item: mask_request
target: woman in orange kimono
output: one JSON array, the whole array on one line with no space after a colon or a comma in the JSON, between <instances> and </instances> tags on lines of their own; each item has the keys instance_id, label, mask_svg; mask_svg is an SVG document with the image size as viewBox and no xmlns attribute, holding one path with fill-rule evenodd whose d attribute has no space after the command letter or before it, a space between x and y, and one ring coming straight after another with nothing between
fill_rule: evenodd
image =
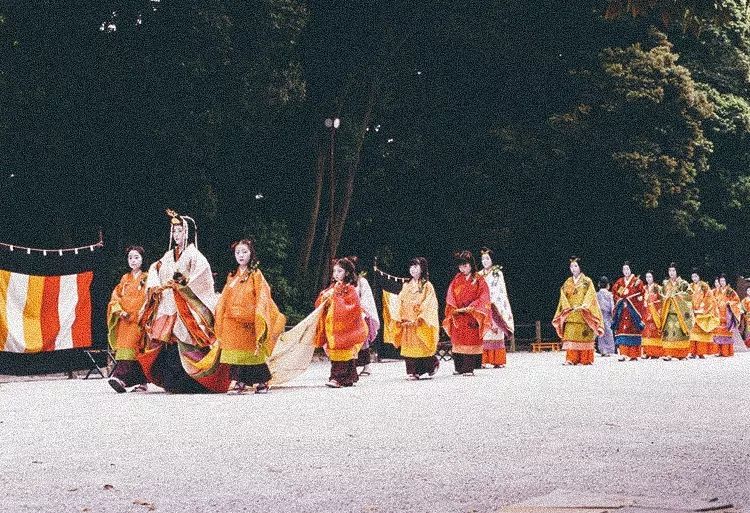
<instances>
[{"instance_id":1,"label":"woman in orange kimono","mask_svg":"<svg viewBox=\"0 0 750 513\"><path fill-rule=\"evenodd\" d=\"M750 349L750 286L746 290L746 297L742 300L741 304L742 310L742 321L740 331L746 347Z\"/></svg>"},{"instance_id":2,"label":"woman in orange kimono","mask_svg":"<svg viewBox=\"0 0 750 513\"><path fill-rule=\"evenodd\" d=\"M691 301L693 316L693 324L690 334L690 348L691 358L697 357L703 359L708 354L712 354L711 349L714 342L712 332L721 324L716 314L716 308L713 292L708 284L701 280L697 269L693 269L691 276L692 282L690 286L691 294Z\"/></svg>"},{"instance_id":3,"label":"woman in orange kimono","mask_svg":"<svg viewBox=\"0 0 750 513\"><path fill-rule=\"evenodd\" d=\"M737 329L739 321L741 318L741 302L739 296L731 287L727 285L726 276L722 273L719 277L719 290L715 292L715 298L716 315L719 319L721 324L714 332L713 337L714 343L718 345L718 356L727 357L734 355L734 339L733 334Z\"/></svg>"},{"instance_id":4,"label":"woman in orange kimono","mask_svg":"<svg viewBox=\"0 0 750 513\"><path fill-rule=\"evenodd\" d=\"M720 280L719 276L715 276L714 282L712 291L714 298L717 298L720 293L721 283L720 285ZM715 355L719 356L719 346L714 339L709 346L709 354ZM720 326L714 330L714 336L716 333L716 331L721 329L721 326Z\"/></svg>"},{"instance_id":5,"label":"woman in orange kimono","mask_svg":"<svg viewBox=\"0 0 750 513\"><path fill-rule=\"evenodd\" d=\"M565 365L589 365L593 363L594 357L594 346L596 337L604 334L603 318L596 297L596 292L592 280L581 272L579 258L571 257L569 266L572 276L567 279L561 288L559 302L552 323L563 344L563 348L566 352L566 360Z\"/></svg>"},{"instance_id":6,"label":"woman in orange kimono","mask_svg":"<svg viewBox=\"0 0 750 513\"><path fill-rule=\"evenodd\" d=\"M678 276L675 263L670 263L668 270L668 278L664 280L662 288L663 300L660 318L661 322L662 343L664 352L664 360L668 361L674 358L684 360L690 353L690 334L692 323L690 300L690 287L687 282Z\"/></svg>"},{"instance_id":7,"label":"woman in orange kimono","mask_svg":"<svg viewBox=\"0 0 750 513\"><path fill-rule=\"evenodd\" d=\"M319 294L315 304L316 309L325 303L325 307L317 327L315 346L324 348L331 362L331 373L326 386L333 388L349 387L358 381L356 363L358 354L369 334L369 330L357 291L358 278L353 263L345 258L334 260L332 273L333 283Z\"/></svg>"},{"instance_id":8,"label":"woman in orange kimono","mask_svg":"<svg viewBox=\"0 0 750 513\"><path fill-rule=\"evenodd\" d=\"M639 276L632 274L629 261L625 261L622 267L623 276L617 279L612 288L613 297L615 302L613 317L612 328L615 334L614 339L620 353L620 361L635 361L641 356L642 332L645 326L643 320L645 313L644 301L645 287Z\"/></svg>"},{"instance_id":9,"label":"woman in orange kimono","mask_svg":"<svg viewBox=\"0 0 750 513\"><path fill-rule=\"evenodd\" d=\"M646 283L645 287L644 302L645 310L643 318L645 326L641 334L642 338L641 340L643 355L645 359L657 359L664 356L664 351L662 346L660 324L661 324L661 316L662 298L661 287L654 280L653 271L649 270L645 275Z\"/></svg>"},{"instance_id":10,"label":"woman in orange kimono","mask_svg":"<svg viewBox=\"0 0 750 513\"><path fill-rule=\"evenodd\" d=\"M227 394L245 394L252 390L252 385L257 385L254 392L259 394L268 392L268 382L272 376L266 361L271 354L277 339L284 329L286 318L281 313L272 298L270 288L258 266L254 245L251 240L243 239L233 245L234 253L238 266L234 272L230 273L216 308L214 331L221 350L220 363L229 364L231 381Z\"/></svg>"},{"instance_id":11,"label":"woman in orange kimono","mask_svg":"<svg viewBox=\"0 0 750 513\"><path fill-rule=\"evenodd\" d=\"M463 250L456 257L459 272L455 275L448 288L443 328L451 339L453 360L455 365L454 375L474 376L474 369L482 368L483 336L490 327L491 319L491 305L489 288L484 279L478 274L474 257L470 251Z\"/></svg>"},{"instance_id":12,"label":"woman in orange kimono","mask_svg":"<svg viewBox=\"0 0 750 513\"><path fill-rule=\"evenodd\" d=\"M120 393L126 392L127 388L134 387L130 392L145 392L147 388L147 381L141 366L136 357L143 349L143 332L139 323L139 313L146 300L146 284L147 274L141 271L144 249L139 246L129 246L126 251L130 272L123 275L119 283L112 293L107 312L108 326L108 339L110 347L115 353L116 365L108 382L113 389Z\"/></svg>"},{"instance_id":13,"label":"woman in orange kimono","mask_svg":"<svg viewBox=\"0 0 750 513\"><path fill-rule=\"evenodd\" d=\"M432 377L439 369L439 361L436 355L440 326L438 315L438 302L433 285L429 282L428 263L424 257L415 257L409 263L409 272L411 279L403 284L397 296L384 290L384 341L399 349L405 363L408 380L418 380L423 376Z\"/></svg>"}]
</instances>

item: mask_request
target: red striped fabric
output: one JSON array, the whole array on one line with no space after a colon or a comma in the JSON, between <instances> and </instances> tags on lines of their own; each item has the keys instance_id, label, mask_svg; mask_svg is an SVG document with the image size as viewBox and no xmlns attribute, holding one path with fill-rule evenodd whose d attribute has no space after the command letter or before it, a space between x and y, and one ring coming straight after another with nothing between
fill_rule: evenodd
<instances>
[{"instance_id":1,"label":"red striped fabric","mask_svg":"<svg viewBox=\"0 0 750 513\"><path fill-rule=\"evenodd\" d=\"M76 317L73 325L72 332L74 347L87 347L91 346L92 335L91 332L91 303L90 288L93 276L92 272L77 274L78 294L78 301L76 305Z\"/></svg>"},{"instance_id":2,"label":"red striped fabric","mask_svg":"<svg viewBox=\"0 0 750 513\"><path fill-rule=\"evenodd\" d=\"M60 324L58 308L58 299L60 291L60 276L50 276L45 278L43 290L41 318L42 346L42 351L51 351L55 350L55 342L60 329Z\"/></svg>"},{"instance_id":3,"label":"red striped fabric","mask_svg":"<svg viewBox=\"0 0 750 513\"><path fill-rule=\"evenodd\" d=\"M92 309L91 286L94 274L90 271L75 275L57 276L33 276L0 270L0 351L25 352L29 353L71 348L90 347L92 343L92 328L91 323Z\"/></svg>"}]
</instances>

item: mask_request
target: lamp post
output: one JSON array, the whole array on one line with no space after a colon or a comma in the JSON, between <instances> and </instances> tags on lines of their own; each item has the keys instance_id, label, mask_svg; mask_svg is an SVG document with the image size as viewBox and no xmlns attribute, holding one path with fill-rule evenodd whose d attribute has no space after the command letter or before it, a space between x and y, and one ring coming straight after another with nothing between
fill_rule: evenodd
<instances>
[{"instance_id":1,"label":"lamp post","mask_svg":"<svg viewBox=\"0 0 750 513\"><path fill-rule=\"evenodd\" d=\"M330 130L330 143L329 152L330 166L331 176L333 179L334 173L334 158L335 136L335 131L339 128L341 120L337 117L330 117L325 119L324 123L325 127Z\"/></svg>"},{"instance_id":2,"label":"lamp post","mask_svg":"<svg viewBox=\"0 0 750 513\"><path fill-rule=\"evenodd\" d=\"M330 172L328 185L329 187L328 201L329 213L328 218L325 224L324 235L323 239L324 243L321 253L323 259L323 283L326 283L330 277L330 267L325 261L326 249L332 228L331 224L334 222L335 208L336 176L335 178L335 134L340 125L341 121L337 116L332 116L325 119L324 125L330 132L329 159L330 163L329 166ZM335 255L327 255L331 258Z\"/></svg>"}]
</instances>

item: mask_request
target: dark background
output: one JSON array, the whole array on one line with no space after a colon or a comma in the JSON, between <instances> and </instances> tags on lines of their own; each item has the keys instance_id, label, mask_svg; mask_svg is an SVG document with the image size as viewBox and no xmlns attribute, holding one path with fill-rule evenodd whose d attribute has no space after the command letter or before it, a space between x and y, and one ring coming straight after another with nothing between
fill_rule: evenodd
<instances>
[{"instance_id":1,"label":"dark background","mask_svg":"<svg viewBox=\"0 0 750 513\"><path fill-rule=\"evenodd\" d=\"M748 14L730 1L705 9L702 2L662 2L628 13L623 2L350 2L271 0L260 2L136 0L67 5L50 2L2 2L0 10L0 241L39 247L57 247L91 243L103 229L105 245L101 277L109 290L127 269L124 248L133 242L146 248L145 266L161 256L168 246L166 207L193 216L198 222L200 248L212 263L219 287L234 264L229 243L246 236L255 236L263 269L283 310L295 321L310 310L314 296L327 279L328 257L357 253L367 263L378 255L383 269L404 276L411 256L427 256L438 293L443 295L454 270L452 252L490 246L503 266L517 323L550 322L571 254L580 255L585 274L615 279L625 258L639 275L652 268L660 280L673 260L684 277L696 265L708 280L722 270L732 279L750 272L748 218L750 134ZM321 177L322 191L318 215L313 209L316 178ZM325 117L339 117L342 125L333 133L323 125ZM315 229L308 258L303 249L312 225ZM333 236L337 223L343 226L340 238Z\"/></svg>"}]
</instances>

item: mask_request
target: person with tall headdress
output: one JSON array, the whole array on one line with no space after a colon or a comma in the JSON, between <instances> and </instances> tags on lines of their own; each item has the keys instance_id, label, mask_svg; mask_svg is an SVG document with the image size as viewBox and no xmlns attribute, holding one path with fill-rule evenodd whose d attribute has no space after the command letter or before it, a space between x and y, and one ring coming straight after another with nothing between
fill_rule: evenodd
<instances>
[{"instance_id":1,"label":"person with tall headdress","mask_svg":"<svg viewBox=\"0 0 750 513\"><path fill-rule=\"evenodd\" d=\"M661 287L654 280L654 276L653 271L649 270L645 275L646 285L645 283L644 304L645 309L643 318L644 328L641 334L642 338L642 348L644 358L657 359L664 356L664 350L662 346L661 333L661 321L662 293Z\"/></svg>"},{"instance_id":2,"label":"person with tall headdress","mask_svg":"<svg viewBox=\"0 0 750 513\"><path fill-rule=\"evenodd\" d=\"M592 280L581 272L579 257L571 257L569 267L571 275L561 287L558 305L552 323L562 342L566 355L565 365L589 365L593 363L595 338L604 334L604 326L602 314L597 301L595 289Z\"/></svg>"},{"instance_id":3,"label":"person with tall headdress","mask_svg":"<svg viewBox=\"0 0 750 513\"><path fill-rule=\"evenodd\" d=\"M147 273L142 272L143 248L139 246L131 246L126 249L128 264L131 270L123 276L113 291L107 309L108 331L108 340L110 347L115 353L116 365L108 381L111 387L119 393L125 392L129 387L133 387L131 392L143 392L147 390L147 381L137 357L143 347L143 331L139 323L139 314L146 300L146 285Z\"/></svg>"},{"instance_id":4,"label":"person with tall headdress","mask_svg":"<svg viewBox=\"0 0 750 513\"><path fill-rule=\"evenodd\" d=\"M514 320L507 292L502 266L493 263L494 253L491 249L484 247L480 250L482 267L478 274L484 278L489 288L491 305L490 327L483 336L483 351L482 364L497 368L504 367L506 363L506 339L512 337L514 333Z\"/></svg>"},{"instance_id":5,"label":"person with tall headdress","mask_svg":"<svg viewBox=\"0 0 750 513\"><path fill-rule=\"evenodd\" d=\"M453 357L456 375L474 376L474 369L481 368L483 351L483 336L490 327L491 323L491 304L489 288L484 278L478 274L474 257L470 251L465 250L458 253L456 257L458 272L450 283L447 293L445 315L442 325L451 340Z\"/></svg>"},{"instance_id":6,"label":"person with tall headdress","mask_svg":"<svg viewBox=\"0 0 750 513\"><path fill-rule=\"evenodd\" d=\"M668 361L674 358L683 360L690 354L690 333L692 326L692 317L690 300L691 296L690 285L677 274L676 264L672 262L668 268L668 278L664 280L662 288L663 300L660 317L661 325L662 344L664 352L664 360Z\"/></svg>"},{"instance_id":7,"label":"person with tall headdress","mask_svg":"<svg viewBox=\"0 0 750 513\"><path fill-rule=\"evenodd\" d=\"M320 292L315 304L316 309L324 305L324 310L317 325L315 347L324 348L331 362L331 372L326 386L336 388L353 386L358 380L356 361L359 351L369 335L369 330L357 290L358 277L353 263L345 258L334 260L332 274L333 281L330 286Z\"/></svg>"},{"instance_id":8,"label":"person with tall headdress","mask_svg":"<svg viewBox=\"0 0 750 513\"><path fill-rule=\"evenodd\" d=\"M715 315L720 321L720 326L715 329L713 333L713 341L718 347L718 355L723 357L734 356L734 332L738 331L738 326L742 316L741 311L741 301L737 293L727 284L725 275L723 272L719 277L719 289L714 292L714 299L716 312Z\"/></svg>"},{"instance_id":9,"label":"person with tall headdress","mask_svg":"<svg viewBox=\"0 0 750 513\"><path fill-rule=\"evenodd\" d=\"M614 335L611 327L612 321L612 315L614 308L614 302L612 293L610 291L610 284L607 276L602 276L599 280L598 285L599 289L596 295L600 310L602 314L604 329L603 335L596 337L597 349L601 356L608 357L615 353Z\"/></svg>"},{"instance_id":10,"label":"person with tall headdress","mask_svg":"<svg viewBox=\"0 0 750 513\"><path fill-rule=\"evenodd\" d=\"M357 367L363 367L360 376L368 376L371 372L370 366L371 356L371 345L374 341L380 328L380 321L374 297L365 272L361 271L359 258L353 255L345 257L353 263L357 277L357 283L356 288L360 301L368 328L368 336L358 354L356 363Z\"/></svg>"},{"instance_id":11,"label":"person with tall headdress","mask_svg":"<svg viewBox=\"0 0 750 513\"><path fill-rule=\"evenodd\" d=\"M692 283L690 284L691 298L691 303L693 315L693 325L690 331L690 350L691 358L705 358L705 355L711 354L711 346L714 344L712 332L721 324L716 314L716 308L713 292L708 284L700 279L699 271L694 268L691 274Z\"/></svg>"},{"instance_id":12,"label":"person with tall headdress","mask_svg":"<svg viewBox=\"0 0 750 513\"><path fill-rule=\"evenodd\" d=\"M643 320L645 314L644 299L645 287L639 276L633 274L627 260L622 267L623 276L617 279L612 288L615 303L612 324L614 332L614 341L621 355L620 361L630 360L635 362L641 355L642 330L645 326Z\"/></svg>"},{"instance_id":13,"label":"person with tall headdress","mask_svg":"<svg viewBox=\"0 0 750 513\"><path fill-rule=\"evenodd\" d=\"M215 334L221 350L220 363L229 365L231 378L228 394L244 394L250 392L252 385L256 385L254 393L266 393L269 389L268 384L272 376L266 361L272 352L277 339L284 330L286 318L279 310L272 297L270 287L260 269L253 240L243 239L232 245L238 267L229 276L216 308L215 323Z\"/></svg>"},{"instance_id":14,"label":"person with tall headdress","mask_svg":"<svg viewBox=\"0 0 750 513\"><path fill-rule=\"evenodd\" d=\"M146 347L139 360L149 381L170 392L179 393L226 392L230 383L229 366L219 363L219 348L214 335L214 310L217 300L211 268L204 255L197 248L197 232L193 242L189 242L189 221L195 222L189 217L179 215L171 210L167 210L170 221L170 247L163 257L151 265L146 283L148 298L142 314L142 321L147 337Z\"/></svg>"}]
</instances>

